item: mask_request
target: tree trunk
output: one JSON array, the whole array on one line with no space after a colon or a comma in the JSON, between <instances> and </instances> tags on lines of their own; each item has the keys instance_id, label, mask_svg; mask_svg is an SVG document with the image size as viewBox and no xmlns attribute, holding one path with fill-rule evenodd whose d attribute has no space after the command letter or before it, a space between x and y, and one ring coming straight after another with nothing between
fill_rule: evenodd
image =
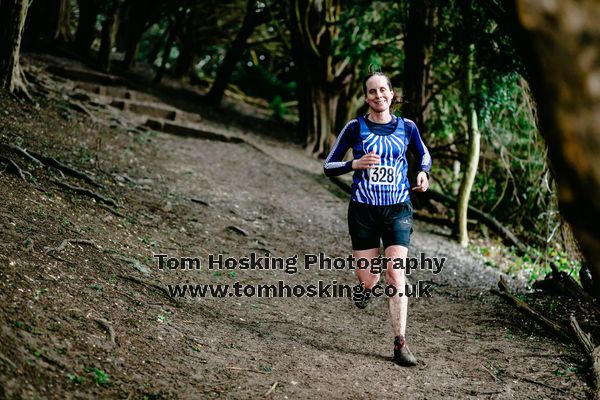
<instances>
[{"instance_id":1,"label":"tree trunk","mask_svg":"<svg viewBox=\"0 0 600 400\"><path fill-rule=\"evenodd\" d=\"M459 242L462 247L467 247L469 242L467 226L467 214L470 196L477 170L480 153L480 135L478 124L477 113L472 100L471 95L473 91L474 46L472 43L467 48L464 59L465 70L464 109L467 117L468 147L467 159L464 170L458 195L455 219L455 230Z\"/></svg>"},{"instance_id":2,"label":"tree trunk","mask_svg":"<svg viewBox=\"0 0 600 400\"><path fill-rule=\"evenodd\" d=\"M54 34L53 39L61 43L68 43L72 41L73 37L71 30L71 0L59 0L59 4L57 20L56 28Z\"/></svg>"},{"instance_id":3,"label":"tree trunk","mask_svg":"<svg viewBox=\"0 0 600 400\"><path fill-rule=\"evenodd\" d=\"M341 12L339 1L327 0L319 3L303 0L291 0L291 10L290 26L292 42L292 51L298 82L299 137L306 138L305 145L308 152L323 158L332 145L341 125L336 116L348 116L347 108L354 102L339 101L341 94L354 98L350 89L353 79L354 66L345 59L335 59L333 53L333 43L340 34L340 28L336 23L339 19Z\"/></svg>"},{"instance_id":4,"label":"tree trunk","mask_svg":"<svg viewBox=\"0 0 600 400\"><path fill-rule=\"evenodd\" d=\"M467 68L467 76L465 102L465 108L467 119L468 143L468 149L467 158L458 194L455 219L455 230L459 242L462 247L467 247L469 242L467 224L467 214L470 196L477 170L480 153L480 134L478 124L477 114L470 96L472 91L473 79L472 73L473 65L473 45L471 45L468 57Z\"/></svg>"},{"instance_id":5,"label":"tree trunk","mask_svg":"<svg viewBox=\"0 0 600 400\"><path fill-rule=\"evenodd\" d=\"M428 80L429 75L428 70L429 60L432 54L433 38L433 28L434 0L410 1L405 47L405 55L403 81L404 88L403 98L406 102L402 108L402 116L412 119L421 130L425 130L425 101L431 94L430 86Z\"/></svg>"},{"instance_id":6,"label":"tree trunk","mask_svg":"<svg viewBox=\"0 0 600 400\"><path fill-rule=\"evenodd\" d=\"M162 58L161 64L158 70L154 79L154 83L160 83L164 75L166 68L175 39L176 33L178 29L179 18L175 18L171 23L169 27L167 39L163 53Z\"/></svg>"},{"instance_id":7,"label":"tree trunk","mask_svg":"<svg viewBox=\"0 0 600 400\"><path fill-rule=\"evenodd\" d=\"M75 36L75 45L78 50L84 53L88 52L94 39L96 33L96 29L95 27L97 18L99 14L100 10L96 0L78 0L79 10L79 16L77 28Z\"/></svg>"},{"instance_id":8,"label":"tree trunk","mask_svg":"<svg viewBox=\"0 0 600 400\"><path fill-rule=\"evenodd\" d=\"M214 82L207 96L213 104L217 106L221 104L225 91L235 67L241 58L246 48L246 43L248 39L252 34L258 23L258 19L256 14L257 0L248 0L246 7L246 13L242 25L226 55L218 71Z\"/></svg>"},{"instance_id":9,"label":"tree trunk","mask_svg":"<svg viewBox=\"0 0 600 400\"><path fill-rule=\"evenodd\" d=\"M25 80L19 63L20 47L28 6L28 0L2 0L0 3L0 90L24 96L29 98Z\"/></svg>"},{"instance_id":10,"label":"tree trunk","mask_svg":"<svg viewBox=\"0 0 600 400\"><path fill-rule=\"evenodd\" d=\"M98 57L100 67L105 71L109 71L111 66L111 57L112 49L114 46L119 17L119 11L123 0L111 0L106 8L105 20L102 26L101 41Z\"/></svg>"},{"instance_id":11,"label":"tree trunk","mask_svg":"<svg viewBox=\"0 0 600 400\"><path fill-rule=\"evenodd\" d=\"M124 69L128 71L134 68L137 60L137 57L139 42L141 38L141 34L130 32L126 40L125 49L125 54L123 64Z\"/></svg>"},{"instance_id":12,"label":"tree trunk","mask_svg":"<svg viewBox=\"0 0 600 400\"><path fill-rule=\"evenodd\" d=\"M313 87L311 96L312 100L312 117L310 134L307 139L307 148L312 154L319 155L323 155L328 151L335 140L335 123L339 100L339 95L327 92L320 87Z\"/></svg>"},{"instance_id":13,"label":"tree trunk","mask_svg":"<svg viewBox=\"0 0 600 400\"><path fill-rule=\"evenodd\" d=\"M171 8L175 8L177 4L172 4L166 5L161 2L153 1L149 2L144 0L129 0L124 2L119 14L119 23L117 39L117 48L124 52L123 69L130 70L135 67L139 44L143 34L153 23L158 22L164 12L169 13Z\"/></svg>"},{"instance_id":14,"label":"tree trunk","mask_svg":"<svg viewBox=\"0 0 600 400\"><path fill-rule=\"evenodd\" d=\"M409 11L406 29L405 54L403 78L403 93L402 116L414 121L422 134L426 131L426 115L424 105L431 94L429 82L429 62L433 49L433 17L435 13L435 0L409 1ZM410 151L407 155L409 182L414 183L420 167L420 161ZM414 207L418 209L423 207L427 198L414 192L411 197Z\"/></svg>"},{"instance_id":15,"label":"tree trunk","mask_svg":"<svg viewBox=\"0 0 600 400\"><path fill-rule=\"evenodd\" d=\"M566 220L570 223L596 283L600 282L600 194L600 126L598 118L600 114L600 37L597 32L600 19L600 9L596 0L565 1L515 0L515 12L519 29L516 33L515 42L522 45L521 51L527 66L532 90L537 101L540 127L548 147L548 154L557 184L560 209ZM596 296L600 301L600 291Z\"/></svg>"},{"instance_id":16,"label":"tree trunk","mask_svg":"<svg viewBox=\"0 0 600 400\"><path fill-rule=\"evenodd\" d=\"M174 72L175 77L179 79L187 79L193 72L193 68L196 58L195 54L190 47L188 43L180 43L180 48L179 46L180 53L178 58L176 64Z\"/></svg>"}]
</instances>

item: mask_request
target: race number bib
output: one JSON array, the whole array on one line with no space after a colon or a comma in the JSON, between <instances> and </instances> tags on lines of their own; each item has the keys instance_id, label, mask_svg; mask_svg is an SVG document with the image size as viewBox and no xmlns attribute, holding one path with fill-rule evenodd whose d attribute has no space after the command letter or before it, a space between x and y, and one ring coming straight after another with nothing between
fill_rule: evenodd
<instances>
[{"instance_id":1,"label":"race number bib","mask_svg":"<svg viewBox=\"0 0 600 400\"><path fill-rule=\"evenodd\" d=\"M394 185L396 177L394 167L390 166L377 166L368 170L369 180L371 184L380 185Z\"/></svg>"}]
</instances>

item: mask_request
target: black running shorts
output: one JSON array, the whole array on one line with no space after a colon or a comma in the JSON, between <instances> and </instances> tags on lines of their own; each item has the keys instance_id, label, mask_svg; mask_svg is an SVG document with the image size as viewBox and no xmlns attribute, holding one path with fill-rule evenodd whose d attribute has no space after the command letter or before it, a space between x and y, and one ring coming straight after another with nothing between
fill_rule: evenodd
<instances>
[{"instance_id":1,"label":"black running shorts","mask_svg":"<svg viewBox=\"0 0 600 400\"><path fill-rule=\"evenodd\" d=\"M380 239L383 243L384 248L393 245L409 246L412 231L413 213L413 208L410 200L405 202L387 206L380 206L372 205L351 201L348 210L348 220L349 232L351 237L353 250L364 250L380 247Z\"/></svg>"}]
</instances>

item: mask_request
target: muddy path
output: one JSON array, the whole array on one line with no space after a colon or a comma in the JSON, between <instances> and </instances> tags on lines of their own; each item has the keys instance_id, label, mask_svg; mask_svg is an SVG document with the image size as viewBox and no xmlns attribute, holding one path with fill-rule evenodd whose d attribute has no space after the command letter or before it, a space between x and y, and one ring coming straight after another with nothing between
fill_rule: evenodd
<instances>
[{"instance_id":1,"label":"muddy path","mask_svg":"<svg viewBox=\"0 0 600 400\"><path fill-rule=\"evenodd\" d=\"M74 81L55 78L46 98L40 99L38 107L1 99L0 140L59 158L92 175L105 188L93 189L117 200L118 210L51 183L59 176L9 152L2 153L32 171L35 178L25 181L6 170L0 172L0 183L3 187L0 234L0 398L172 398L176 399L235 398L432 399L499 399L586 398L587 390L579 353L554 341L489 292L501 274L451 241L445 228L417 222L409 255L447 258L442 272L434 275L427 271L411 274L410 281L430 283L432 296L410 299L407 336L420 364L406 369L391 362L393 338L384 297L359 311L348 297L168 297L168 285L187 284L255 285L287 283L290 287L324 283L356 284L351 269L302 268L304 255L323 253L326 258L347 257L350 247L346 224L347 201L319 174L320 162L308 158L299 147L225 124L228 114L171 121L193 129L221 136L169 133L143 129L145 111L138 113L118 106L100 106L98 99L79 97L93 118L70 107ZM210 254L239 259L253 254L284 258L298 256L298 270L210 270L207 265ZM192 270L159 270L154 254L201 259L203 268ZM135 96L143 102L158 103L142 93ZM75 240L58 249L64 239ZM108 104L123 97L113 95Z\"/></svg>"}]
</instances>

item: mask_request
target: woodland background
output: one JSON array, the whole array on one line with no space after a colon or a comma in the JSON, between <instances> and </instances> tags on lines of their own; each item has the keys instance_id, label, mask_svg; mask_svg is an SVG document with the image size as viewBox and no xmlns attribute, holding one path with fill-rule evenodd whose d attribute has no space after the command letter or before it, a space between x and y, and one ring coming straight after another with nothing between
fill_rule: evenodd
<instances>
[{"instance_id":1,"label":"woodland background","mask_svg":"<svg viewBox=\"0 0 600 400\"><path fill-rule=\"evenodd\" d=\"M573 278L588 296L600 298L600 157L600 48L599 7L596 1L468 0L384 1L230 0L215 3L197 0L58 0L52 1L0 0L0 85L4 93L26 102L35 101L36 74L21 66L23 55L47 52L78 60L97 70L126 77L137 75L150 76L155 86L165 81L192 88L202 95L192 99L225 115L236 112L230 101L244 102L263 109L280 127L278 134L290 138L314 158L324 158L346 121L365 111L361 82L370 67L387 73L402 100L396 114L415 121L433 158L431 191L414 199L420 219L453 228L453 237L463 246L470 248L486 256L508 251L511 262L507 272L525 271L531 282L547 275ZM495 247L488 242L473 242L473 238L499 238L507 247ZM347 182L338 178L335 182L347 190Z\"/></svg>"}]
</instances>

